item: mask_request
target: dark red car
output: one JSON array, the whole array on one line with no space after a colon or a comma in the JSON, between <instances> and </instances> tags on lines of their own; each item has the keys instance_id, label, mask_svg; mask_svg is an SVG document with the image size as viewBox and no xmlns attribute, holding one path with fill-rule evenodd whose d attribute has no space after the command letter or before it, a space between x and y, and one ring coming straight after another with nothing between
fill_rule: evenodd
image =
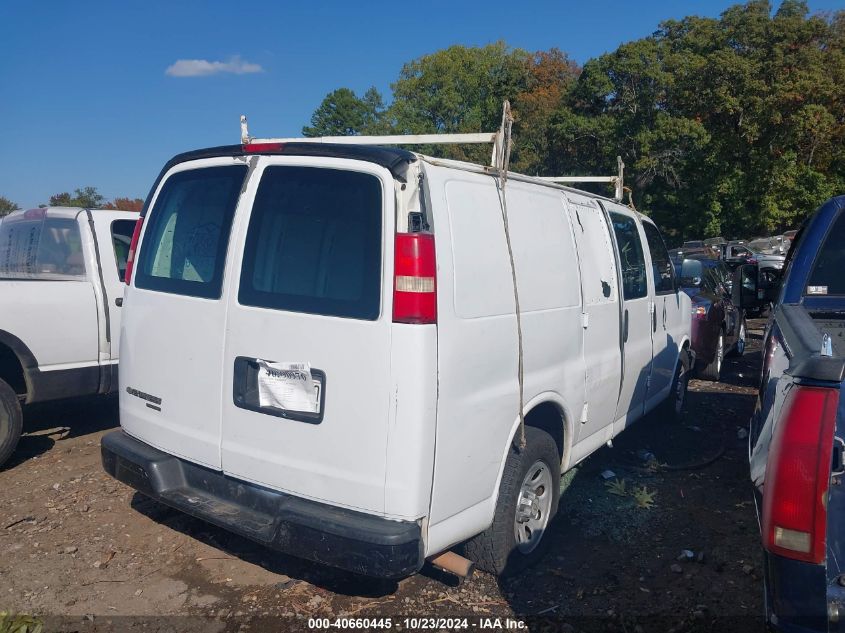
<instances>
[{"instance_id":1,"label":"dark red car","mask_svg":"<svg viewBox=\"0 0 845 633\"><path fill-rule=\"evenodd\" d=\"M681 288L689 295L692 301L692 348L696 355L696 370L701 378L716 381L720 379L723 360L727 354L741 355L745 352L747 327L744 312L736 306L732 298L733 276L727 266L720 260L702 256L691 255L674 261Z\"/></svg>"}]
</instances>

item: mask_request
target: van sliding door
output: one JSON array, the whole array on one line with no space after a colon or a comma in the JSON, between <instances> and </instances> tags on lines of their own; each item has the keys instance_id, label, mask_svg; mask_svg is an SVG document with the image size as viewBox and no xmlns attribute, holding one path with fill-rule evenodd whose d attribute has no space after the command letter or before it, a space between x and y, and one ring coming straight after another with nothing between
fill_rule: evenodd
<instances>
[{"instance_id":1,"label":"van sliding door","mask_svg":"<svg viewBox=\"0 0 845 633\"><path fill-rule=\"evenodd\" d=\"M585 196L566 194L565 198L577 244L583 303L586 326L584 333L585 397L586 409L578 426L577 442L589 452L612 438L622 367L619 332L620 301L613 243L604 214L597 202Z\"/></svg>"}]
</instances>

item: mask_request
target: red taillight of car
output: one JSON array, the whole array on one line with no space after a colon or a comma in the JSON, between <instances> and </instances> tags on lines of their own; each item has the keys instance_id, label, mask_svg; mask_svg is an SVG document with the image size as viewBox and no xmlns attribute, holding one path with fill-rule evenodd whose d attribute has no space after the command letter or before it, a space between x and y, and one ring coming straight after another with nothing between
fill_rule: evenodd
<instances>
[{"instance_id":1,"label":"red taillight of car","mask_svg":"<svg viewBox=\"0 0 845 633\"><path fill-rule=\"evenodd\" d=\"M758 262L758 260L754 257L748 257L745 261L745 263L750 264L757 264Z\"/></svg>"},{"instance_id":2,"label":"red taillight of car","mask_svg":"<svg viewBox=\"0 0 845 633\"><path fill-rule=\"evenodd\" d=\"M435 245L433 233L400 233L395 235L393 316L393 323L432 324L437 322Z\"/></svg>"},{"instance_id":3,"label":"red taillight of car","mask_svg":"<svg viewBox=\"0 0 845 633\"><path fill-rule=\"evenodd\" d=\"M692 311L692 318L698 320L705 320L707 317L707 308L703 306L693 306Z\"/></svg>"},{"instance_id":4,"label":"red taillight of car","mask_svg":"<svg viewBox=\"0 0 845 633\"><path fill-rule=\"evenodd\" d=\"M284 143L276 142L268 142L264 143L251 143L243 144L243 151L246 153L255 153L280 152L284 147Z\"/></svg>"},{"instance_id":5,"label":"red taillight of car","mask_svg":"<svg viewBox=\"0 0 845 633\"><path fill-rule=\"evenodd\" d=\"M139 238L144 219L142 215L136 222L133 232L128 253L124 278L126 285L130 285L131 281Z\"/></svg>"},{"instance_id":6,"label":"red taillight of car","mask_svg":"<svg viewBox=\"0 0 845 633\"><path fill-rule=\"evenodd\" d=\"M822 563L825 553L827 495L831 473L833 442L839 393L835 389L807 386L794 386L788 395L781 420L774 431L770 447L763 492L762 526L764 547L771 552L788 558L814 563Z\"/></svg>"}]
</instances>

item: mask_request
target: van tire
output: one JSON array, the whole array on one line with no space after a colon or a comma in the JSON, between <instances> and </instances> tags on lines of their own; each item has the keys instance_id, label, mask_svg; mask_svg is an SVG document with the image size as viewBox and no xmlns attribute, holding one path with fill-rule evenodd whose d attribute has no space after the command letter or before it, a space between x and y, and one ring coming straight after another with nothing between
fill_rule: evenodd
<instances>
[{"instance_id":1,"label":"van tire","mask_svg":"<svg viewBox=\"0 0 845 633\"><path fill-rule=\"evenodd\" d=\"M690 375L690 364L689 355L686 348L681 350L671 388L669 394L664 401L662 405L662 417L673 423L680 422L683 418L683 414L686 401Z\"/></svg>"},{"instance_id":2,"label":"van tire","mask_svg":"<svg viewBox=\"0 0 845 633\"><path fill-rule=\"evenodd\" d=\"M717 382L720 378L721 370L725 354L724 351L724 343L725 339L724 330L720 329L716 352L713 361L702 368L700 373L700 377L705 380Z\"/></svg>"},{"instance_id":3,"label":"van tire","mask_svg":"<svg viewBox=\"0 0 845 633\"><path fill-rule=\"evenodd\" d=\"M526 446L521 451L513 446L510 447L501 480L493 522L488 529L465 543L465 554L482 570L498 576L511 576L533 564L541 558L549 540L545 535L558 509L560 490L560 456L554 439L546 432L538 428L527 426L525 430ZM539 462L547 469L551 479L550 493L551 497L547 520L533 549L526 553L519 549L515 533L518 505L522 488L530 469L534 470Z\"/></svg>"},{"instance_id":4,"label":"van tire","mask_svg":"<svg viewBox=\"0 0 845 633\"><path fill-rule=\"evenodd\" d=\"M22 432L22 412L16 392L4 381L0 379L0 468L4 464L16 448Z\"/></svg>"}]
</instances>

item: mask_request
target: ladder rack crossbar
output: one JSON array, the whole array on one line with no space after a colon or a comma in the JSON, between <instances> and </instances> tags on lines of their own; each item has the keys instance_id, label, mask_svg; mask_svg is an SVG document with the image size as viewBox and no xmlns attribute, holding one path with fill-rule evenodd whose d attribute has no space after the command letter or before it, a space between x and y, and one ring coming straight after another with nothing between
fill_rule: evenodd
<instances>
[{"instance_id":1,"label":"ladder rack crossbar","mask_svg":"<svg viewBox=\"0 0 845 633\"><path fill-rule=\"evenodd\" d=\"M321 143L367 145L413 145L436 144L487 144L496 142L496 133L457 133L453 134L388 135L378 136L337 136L286 138L249 138L247 142L256 144L269 143Z\"/></svg>"},{"instance_id":2,"label":"ladder rack crossbar","mask_svg":"<svg viewBox=\"0 0 845 633\"><path fill-rule=\"evenodd\" d=\"M619 178L619 176L563 176L559 177L537 177L541 180L558 183L596 182L615 183Z\"/></svg>"}]
</instances>

